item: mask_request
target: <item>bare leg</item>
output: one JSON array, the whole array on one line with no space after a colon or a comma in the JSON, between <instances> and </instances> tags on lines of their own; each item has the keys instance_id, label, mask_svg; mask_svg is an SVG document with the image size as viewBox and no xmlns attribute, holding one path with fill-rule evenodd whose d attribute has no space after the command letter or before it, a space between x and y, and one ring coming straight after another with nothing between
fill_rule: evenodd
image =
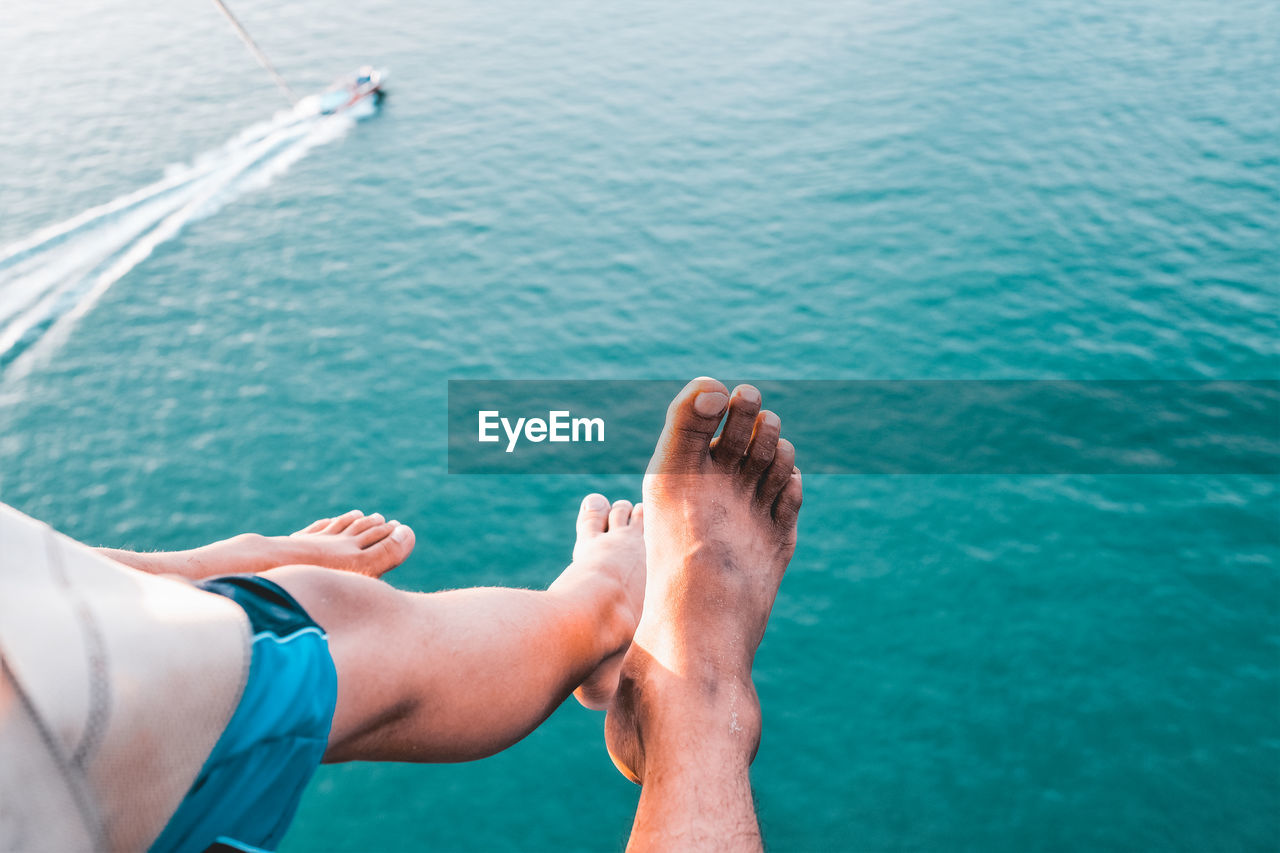
<instances>
[{"instance_id":1,"label":"bare leg","mask_svg":"<svg viewBox=\"0 0 1280 853\"><path fill-rule=\"evenodd\" d=\"M257 573L287 565L306 564L379 577L405 560L414 547L415 539L412 529L395 521L387 521L378 513L366 516L357 509L334 518L319 520L289 536L266 536L248 533L186 551L141 553L107 548L95 549L113 560L151 574L176 574L193 580L225 574Z\"/></svg>"},{"instance_id":2,"label":"bare leg","mask_svg":"<svg viewBox=\"0 0 1280 853\"><path fill-rule=\"evenodd\" d=\"M747 773L761 736L761 715L750 671L781 579L794 550L802 489L792 445L779 437L779 420L772 412L760 412L760 393L752 386L739 386L731 400L723 384L704 378L691 382L673 402L644 486L648 575L643 615L624 660L620 687L606 720L606 744L622 773L643 785L629 850L759 850L762 846ZM711 441L727 405L729 413L720 439Z\"/></svg>"},{"instance_id":3,"label":"bare leg","mask_svg":"<svg viewBox=\"0 0 1280 853\"><path fill-rule=\"evenodd\" d=\"M580 685L583 702L608 703L617 685L618 656L627 646L638 621L644 586L643 513L624 500L611 505L603 496L591 495L582 503L573 562L546 591L488 588L421 594L404 592L371 578L307 566L290 566L265 573L291 593L327 632L338 676L338 700L326 760L462 761L480 758L504 749L528 734Z\"/></svg>"}]
</instances>

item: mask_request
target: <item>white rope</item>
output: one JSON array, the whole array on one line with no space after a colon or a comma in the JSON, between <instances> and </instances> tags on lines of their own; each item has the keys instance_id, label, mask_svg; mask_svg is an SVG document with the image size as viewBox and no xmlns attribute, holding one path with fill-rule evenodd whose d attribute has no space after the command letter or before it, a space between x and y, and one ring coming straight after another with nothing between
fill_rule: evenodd
<instances>
[{"instance_id":1,"label":"white rope","mask_svg":"<svg viewBox=\"0 0 1280 853\"><path fill-rule=\"evenodd\" d=\"M265 54L258 46L247 31L236 18L222 0L213 0L214 3L231 24L258 61L271 76L293 104L297 104L299 99L274 67Z\"/></svg>"}]
</instances>

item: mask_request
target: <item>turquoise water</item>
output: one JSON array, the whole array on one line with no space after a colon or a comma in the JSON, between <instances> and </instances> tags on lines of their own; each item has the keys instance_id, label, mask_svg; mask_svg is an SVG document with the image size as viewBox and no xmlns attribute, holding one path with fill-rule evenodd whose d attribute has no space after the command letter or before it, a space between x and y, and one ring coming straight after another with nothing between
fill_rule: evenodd
<instances>
[{"instance_id":1,"label":"turquoise water","mask_svg":"<svg viewBox=\"0 0 1280 853\"><path fill-rule=\"evenodd\" d=\"M302 153L285 173L224 192L0 377L0 498L82 539L138 548L183 547L246 529L278 533L351 506L399 517L419 531L418 551L396 576L408 588L545 583L568 558L575 503L589 489L634 498L639 477L460 477L443 473L447 378L683 378L698 374L785 380L875 378L1259 379L1280 377L1280 102L1280 16L1271 2L898 3L496 4L240 0L235 9L298 88L311 91L369 60L392 70L383 109ZM825 477L808 478L800 544L756 665L767 730L753 778L767 840L774 850L1274 850L1280 843L1280 497L1276 477ZM145 186L272 115L281 100L211 8L101 0L64 15L27 0L0 11L0 72L10 84L0 122L0 246ZM600 748L600 716L568 704L526 742L495 758L467 766L354 765L322 769L308 793L285 850L619 849L637 797ZM800 448L800 466L824 453L820 441Z\"/></svg>"}]
</instances>

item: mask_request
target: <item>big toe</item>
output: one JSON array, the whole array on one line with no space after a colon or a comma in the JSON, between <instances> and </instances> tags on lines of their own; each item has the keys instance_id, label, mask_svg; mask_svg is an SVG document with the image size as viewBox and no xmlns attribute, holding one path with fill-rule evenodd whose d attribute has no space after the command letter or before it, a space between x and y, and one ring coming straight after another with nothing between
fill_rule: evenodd
<instances>
[{"instance_id":1,"label":"big toe","mask_svg":"<svg viewBox=\"0 0 1280 853\"><path fill-rule=\"evenodd\" d=\"M597 493L586 495L581 504L576 526L578 538L589 538L603 533L607 528L611 505L606 497Z\"/></svg>"},{"instance_id":2,"label":"big toe","mask_svg":"<svg viewBox=\"0 0 1280 853\"><path fill-rule=\"evenodd\" d=\"M378 576L401 564L413 550L416 540L415 534L409 526L397 523L391 533L364 550L364 554L368 555L372 572Z\"/></svg>"},{"instance_id":3,"label":"big toe","mask_svg":"<svg viewBox=\"0 0 1280 853\"><path fill-rule=\"evenodd\" d=\"M708 456L711 440L721 420L729 400L728 390L723 384L709 377L700 377L688 383L674 399L668 409L666 421L650 469L675 472L697 470Z\"/></svg>"}]
</instances>

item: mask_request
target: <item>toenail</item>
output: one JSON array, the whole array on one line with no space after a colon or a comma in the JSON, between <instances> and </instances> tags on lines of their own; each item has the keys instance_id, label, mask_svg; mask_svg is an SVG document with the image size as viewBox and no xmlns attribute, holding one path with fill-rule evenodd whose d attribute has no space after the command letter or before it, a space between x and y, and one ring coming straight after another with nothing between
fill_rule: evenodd
<instances>
[{"instance_id":1,"label":"toenail","mask_svg":"<svg viewBox=\"0 0 1280 853\"><path fill-rule=\"evenodd\" d=\"M403 541L407 539L409 535L409 527L405 525L398 525L392 533L390 538L397 541Z\"/></svg>"},{"instance_id":2,"label":"toenail","mask_svg":"<svg viewBox=\"0 0 1280 853\"><path fill-rule=\"evenodd\" d=\"M772 428L780 428L780 419L776 414L771 411L766 411L763 416L762 422Z\"/></svg>"},{"instance_id":3,"label":"toenail","mask_svg":"<svg viewBox=\"0 0 1280 853\"><path fill-rule=\"evenodd\" d=\"M711 417L721 413L728 401L728 397L722 392L702 392L695 397L694 404L695 411L704 416Z\"/></svg>"},{"instance_id":4,"label":"toenail","mask_svg":"<svg viewBox=\"0 0 1280 853\"><path fill-rule=\"evenodd\" d=\"M582 511L607 511L610 507L608 499L602 495L593 493L588 495L583 499L582 506Z\"/></svg>"},{"instance_id":5,"label":"toenail","mask_svg":"<svg viewBox=\"0 0 1280 853\"><path fill-rule=\"evenodd\" d=\"M748 385L741 385L736 390L737 395L743 400L750 403L755 403L760 402L761 398L760 392L754 386Z\"/></svg>"}]
</instances>

